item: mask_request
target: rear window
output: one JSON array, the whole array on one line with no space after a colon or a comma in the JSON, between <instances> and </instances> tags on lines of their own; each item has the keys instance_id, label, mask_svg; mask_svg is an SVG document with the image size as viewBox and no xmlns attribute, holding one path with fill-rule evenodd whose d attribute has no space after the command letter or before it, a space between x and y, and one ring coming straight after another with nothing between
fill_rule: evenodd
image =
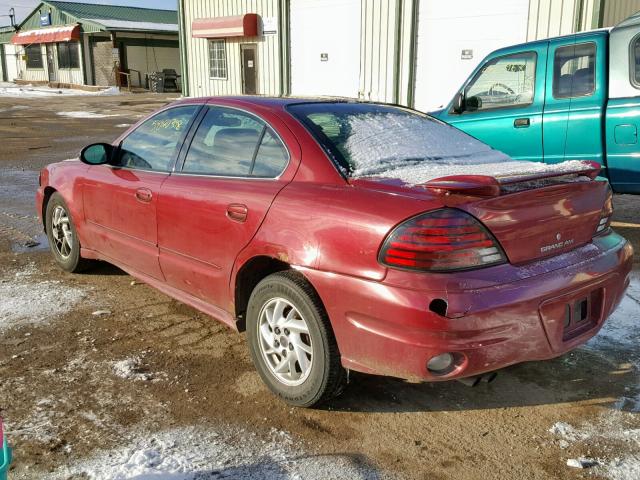
<instances>
[{"instance_id":1,"label":"rear window","mask_svg":"<svg viewBox=\"0 0 640 480\"><path fill-rule=\"evenodd\" d=\"M419 112L392 106L360 103L324 103L291 104L287 109L306 126L345 175L351 177L378 176L392 176L402 170L440 169L444 166L491 164L509 161L509 157L455 128Z\"/></svg>"}]
</instances>

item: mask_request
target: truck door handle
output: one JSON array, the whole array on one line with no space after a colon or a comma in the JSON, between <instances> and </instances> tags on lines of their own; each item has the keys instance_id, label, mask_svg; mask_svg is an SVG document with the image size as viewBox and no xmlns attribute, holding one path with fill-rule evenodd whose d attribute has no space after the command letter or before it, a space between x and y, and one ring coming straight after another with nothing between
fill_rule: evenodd
<instances>
[{"instance_id":1,"label":"truck door handle","mask_svg":"<svg viewBox=\"0 0 640 480\"><path fill-rule=\"evenodd\" d=\"M530 119L528 118L518 118L514 120L514 127L517 128L528 128L530 125Z\"/></svg>"},{"instance_id":2,"label":"truck door handle","mask_svg":"<svg viewBox=\"0 0 640 480\"><path fill-rule=\"evenodd\" d=\"M144 203L150 203L152 200L153 196L152 191L146 188L140 188L136 190L135 195L137 200Z\"/></svg>"},{"instance_id":3,"label":"truck door handle","mask_svg":"<svg viewBox=\"0 0 640 480\"><path fill-rule=\"evenodd\" d=\"M243 224L246 220L248 215L248 209L246 205L240 204L229 204L227 207L226 215L229 219Z\"/></svg>"}]
</instances>

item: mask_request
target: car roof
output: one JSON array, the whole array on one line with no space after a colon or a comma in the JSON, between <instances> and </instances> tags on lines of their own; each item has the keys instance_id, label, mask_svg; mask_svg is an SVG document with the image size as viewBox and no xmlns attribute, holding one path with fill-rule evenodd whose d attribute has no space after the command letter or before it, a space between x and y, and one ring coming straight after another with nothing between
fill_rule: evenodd
<instances>
[{"instance_id":1,"label":"car roof","mask_svg":"<svg viewBox=\"0 0 640 480\"><path fill-rule=\"evenodd\" d=\"M215 103L221 101L247 105L248 104L267 107L278 107L283 108L289 105L311 103L348 103L371 104L394 106L399 106L386 103L369 101L346 97L314 96L316 97L288 96L242 95L244 96L222 96L192 97L186 98L175 103Z\"/></svg>"}]
</instances>

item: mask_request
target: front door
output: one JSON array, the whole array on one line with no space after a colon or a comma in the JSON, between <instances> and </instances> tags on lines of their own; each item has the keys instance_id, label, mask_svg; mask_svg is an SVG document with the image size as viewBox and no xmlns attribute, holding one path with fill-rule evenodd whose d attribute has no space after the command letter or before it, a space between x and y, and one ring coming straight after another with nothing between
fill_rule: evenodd
<instances>
[{"instance_id":1,"label":"front door","mask_svg":"<svg viewBox=\"0 0 640 480\"><path fill-rule=\"evenodd\" d=\"M57 75L55 65L55 59L54 44L46 44L47 68L48 66L48 78L50 82L57 82Z\"/></svg>"},{"instance_id":2,"label":"front door","mask_svg":"<svg viewBox=\"0 0 640 480\"><path fill-rule=\"evenodd\" d=\"M241 49L242 75L243 83L243 94L250 95L254 95L258 93L257 82L257 44L242 44Z\"/></svg>"},{"instance_id":3,"label":"front door","mask_svg":"<svg viewBox=\"0 0 640 480\"><path fill-rule=\"evenodd\" d=\"M168 284L229 312L233 311L233 300L230 296L229 282L236 257L255 235L277 194L289 181L283 173L289 162L288 152L274 130L258 117L230 108L211 106L196 131L180 172L174 174L163 184L158 205L158 230L161 267Z\"/></svg>"},{"instance_id":4,"label":"front door","mask_svg":"<svg viewBox=\"0 0 640 480\"><path fill-rule=\"evenodd\" d=\"M93 243L84 246L99 252L107 259L141 273L159 279L163 278L158 259L157 234L157 205L161 186L169 176L184 137L195 114L201 107L196 105L188 105L165 110L146 121L123 140L115 157L111 164L91 167L85 179L83 193L86 227L91 233L86 237Z\"/></svg>"},{"instance_id":5,"label":"front door","mask_svg":"<svg viewBox=\"0 0 640 480\"><path fill-rule=\"evenodd\" d=\"M546 45L542 46L533 46L529 49L500 55L490 58L478 68L464 89L465 103L462 112L447 111L441 114L440 118L515 159L538 161L543 161L542 138L542 117L545 87L544 76L546 61Z\"/></svg>"}]
</instances>

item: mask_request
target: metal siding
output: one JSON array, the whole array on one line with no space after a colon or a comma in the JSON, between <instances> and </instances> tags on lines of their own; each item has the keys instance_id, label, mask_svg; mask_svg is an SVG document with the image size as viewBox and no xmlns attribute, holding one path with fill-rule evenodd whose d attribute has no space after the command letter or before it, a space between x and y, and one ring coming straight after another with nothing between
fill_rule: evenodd
<instances>
[{"instance_id":1,"label":"metal siding","mask_svg":"<svg viewBox=\"0 0 640 480\"><path fill-rule=\"evenodd\" d=\"M487 55L496 49L526 41L527 22L530 17L529 0L486 0L479 2L472 0L420 0L418 15L415 93L415 107L420 110L429 111L446 106L477 65ZM472 50L472 58L462 58L462 50Z\"/></svg>"},{"instance_id":2,"label":"metal siding","mask_svg":"<svg viewBox=\"0 0 640 480\"><path fill-rule=\"evenodd\" d=\"M531 41L569 34L574 32L577 20L577 9L580 3L580 0L530 0L529 9L529 15L527 33L527 41ZM586 5L593 2L593 0L582 0L584 5L583 9L586 10Z\"/></svg>"},{"instance_id":3,"label":"metal siding","mask_svg":"<svg viewBox=\"0 0 640 480\"><path fill-rule=\"evenodd\" d=\"M610 1L605 0L602 7L604 10L602 16L603 21L601 27L609 27L614 26L631 15L639 11L640 11L640 0L618 0Z\"/></svg>"},{"instance_id":4,"label":"metal siding","mask_svg":"<svg viewBox=\"0 0 640 480\"><path fill-rule=\"evenodd\" d=\"M208 39L192 38L192 21L196 19L256 13L262 17L277 17L277 0L185 0L184 5L185 47L187 51L188 85L189 96L237 95L242 93L242 85L240 51L240 44L249 43L257 43L258 59L258 94L277 95L281 93L279 74L279 34L256 37L226 38L227 72L227 79L210 79L209 73Z\"/></svg>"}]
</instances>

